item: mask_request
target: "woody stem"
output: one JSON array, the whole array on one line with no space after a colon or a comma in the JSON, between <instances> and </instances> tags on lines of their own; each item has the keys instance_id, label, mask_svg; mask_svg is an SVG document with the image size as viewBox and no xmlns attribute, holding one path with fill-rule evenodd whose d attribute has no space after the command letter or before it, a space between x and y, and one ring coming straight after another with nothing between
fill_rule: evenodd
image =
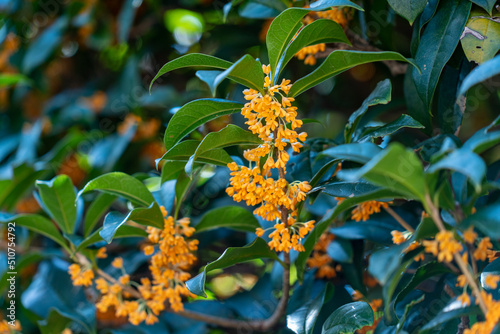
<instances>
[{"instance_id":1,"label":"woody stem","mask_svg":"<svg viewBox=\"0 0 500 334\"><path fill-rule=\"evenodd\" d=\"M481 294L478 286L474 278L469 270L467 265L459 254L455 252L454 258L465 277L474 294L479 302L479 305L483 313L486 315L488 310L484 300ZM439 210L434 204L428 194L426 194L425 199L425 203L429 209L429 212L435 223L438 228L441 232L446 231L444 224L440 216Z\"/></svg>"},{"instance_id":2,"label":"woody stem","mask_svg":"<svg viewBox=\"0 0 500 334\"><path fill-rule=\"evenodd\" d=\"M385 209L385 211L389 213L400 225L408 231L414 233L415 231L404 219L391 208L388 206L383 208Z\"/></svg>"}]
</instances>

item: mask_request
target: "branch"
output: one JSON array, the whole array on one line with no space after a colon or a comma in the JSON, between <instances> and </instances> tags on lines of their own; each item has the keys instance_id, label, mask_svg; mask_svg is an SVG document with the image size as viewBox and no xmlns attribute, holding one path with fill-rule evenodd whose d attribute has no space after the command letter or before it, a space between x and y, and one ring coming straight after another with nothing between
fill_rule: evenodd
<instances>
[{"instance_id":1,"label":"branch","mask_svg":"<svg viewBox=\"0 0 500 334\"><path fill-rule=\"evenodd\" d=\"M386 210L385 211L389 213L400 225L408 231L412 233L416 232L415 231L404 219L391 208L388 206L383 208Z\"/></svg>"}]
</instances>

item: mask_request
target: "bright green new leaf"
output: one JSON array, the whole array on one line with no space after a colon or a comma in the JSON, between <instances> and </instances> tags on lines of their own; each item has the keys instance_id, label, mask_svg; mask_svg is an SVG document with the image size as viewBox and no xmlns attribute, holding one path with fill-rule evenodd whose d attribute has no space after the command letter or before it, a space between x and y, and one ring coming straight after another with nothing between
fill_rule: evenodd
<instances>
[{"instance_id":1,"label":"bright green new leaf","mask_svg":"<svg viewBox=\"0 0 500 334\"><path fill-rule=\"evenodd\" d=\"M466 24L465 31L461 39L461 43L465 54L468 60L481 64L488 60L492 59L500 49L500 23L494 20L485 13L481 11L474 11Z\"/></svg>"},{"instance_id":2,"label":"bright green new leaf","mask_svg":"<svg viewBox=\"0 0 500 334\"><path fill-rule=\"evenodd\" d=\"M133 221L136 223L146 226L150 226L162 229L164 224L164 218L159 206L155 201L148 208L135 208L126 215L114 211L107 214L104 220L102 230L98 233L106 242L111 243L117 230L128 221Z\"/></svg>"},{"instance_id":3,"label":"bright green new leaf","mask_svg":"<svg viewBox=\"0 0 500 334\"><path fill-rule=\"evenodd\" d=\"M183 106L177 111L169 122L164 137L164 143L168 151L184 137L200 126L209 121L224 115L227 115L242 111L243 104L237 102L220 99L200 99L188 103Z\"/></svg>"},{"instance_id":4,"label":"bright green new leaf","mask_svg":"<svg viewBox=\"0 0 500 334\"><path fill-rule=\"evenodd\" d=\"M457 47L459 40L468 18L471 7L470 1L466 0L451 0L442 3L437 12L428 24L423 34L415 57L415 61L421 71L421 73L414 67L412 74L416 89L427 110L430 110L432 99L442 71L445 65L448 61Z\"/></svg>"},{"instance_id":5,"label":"bright green new leaf","mask_svg":"<svg viewBox=\"0 0 500 334\"><path fill-rule=\"evenodd\" d=\"M242 247L228 247L218 259L208 264L204 267L202 272L195 277L186 282L186 287L194 294L200 296L207 297L205 290L205 286L206 276L209 271L217 269L221 269L240 263L256 259L268 258L278 260L276 253L270 249L267 243L261 238L256 238L252 244Z\"/></svg>"},{"instance_id":6,"label":"bright green new leaf","mask_svg":"<svg viewBox=\"0 0 500 334\"><path fill-rule=\"evenodd\" d=\"M159 71L153 79L150 84L149 90L151 91L151 88L154 82L161 76L173 70L188 67L192 67L214 69L220 69L225 70L229 68L232 64L231 62L215 57L203 54L195 53L191 53L193 54L188 54L173 60L164 65Z\"/></svg>"},{"instance_id":7,"label":"bright green new leaf","mask_svg":"<svg viewBox=\"0 0 500 334\"><path fill-rule=\"evenodd\" d=\"M334 21L327 19L318 19L304 27L292 41L285 51L277 66L275 79L277 80L281 71L294 56L298 51L307 46L322 43L344 43L351 45L350 41L347 38L341 26Z\"/></svg>"},{"instance_id":8,"label":"bright green new leaf","mask_svg":"<svg viewBox=\"0 0 500 334\"><path fill-rule=\"evenodd\" d=\"M355 181L364 178L370 182L394 191L409 198L416 198L424 200L425 186L425 179L422 164L416 155L412 150L407 149L398 143L394 143L384 150L358 170L352 171L339 171L339 177L349 181Z\"/></svg>"},{"instance_id":9,"label":"bright green new leaf","mask_svg":"<svg viewBox=\"0 0 500 334\"><path fill-rule=\"evenodd\" d=\"M67 175L59 175L48 181L43 181L37 180L36 185L39 190L41 198L50 215L65 234L70 234L74 233L74 228L76 221L77 212L76 211L76 192L71 180Z\"/></svg>"},{"instance_id":10,"label":"bright green new leaf","mask_svg":"<svg viewBox=\"0 0 500 334\"><path fill-rule=\"evenodd\" d=\"M1 73L0 76L0 88L5 88L13 86L19 84L31 84L31 80L27 77L22 74L18 73Z\"/></svg>"},{"instance_id":11,"label":"bright green new leaf","mask_svg":"<svg viewBox=\"0 0 500 334\"><path fill-rule=\"evenodd\" d=\"M88 182L78 195L79 196L92 191L98 191L118 196L126 199L140 206L149 206L154 201L154 197L143 183L132 176L121 172L112 172L100 176Z\"/></svg>"},{"instance_id":12,"label":"bright green new leaf","mask_svg":"<svg viewBox=\"0 0 500 334\"><path fill-rule=\"evenodd\" d=\"M416 0L408 1L392 0L388 0L389 4L394 10L397 13L409 21L410 24L412 24L418 16L424 9L427 3L427 0Z\"/></svg>"},{"instance_id":13,"label":"bright green new leaf","mask_svg":"<svg viewBox=\"0 0 500 334\"><path fill-rule=\"evenodd\" d=\"M248 209L238 206L226 206L218 208L209 211L203 215L199 223L195 227L197 233L219 228L227 228L240 231L251 232L255 232L256 228L261 227L254 215Z\"/></svg>"},{"instance_id":14,"label":"bright green new leaf","mask_svg":"<svg viewBox=\"0 0 500 334\"><path fill-rule=\"evenodd\" d=\"M321 334L351 334L365 326L369 326L373 324L374 318L373 310L369 304L365 302L354 302L343 305L333 312L324 322Z\"/></svg>"},{"instance_id":15,"label":"bright green new leaf","mask_svg":"<svg viewBox=\"0 0 500 334\"><path fill-rule=\"evenodd\" d=\"M308 75L298 80L293 84L288 96L294 97L315 86L326 80L354 67L360 65L373 62L391 60L407 62L413 65L413 62L396 52L368 52L344 50L336 50L331 53L318 68Z\"/></svg>"}]
</instances>

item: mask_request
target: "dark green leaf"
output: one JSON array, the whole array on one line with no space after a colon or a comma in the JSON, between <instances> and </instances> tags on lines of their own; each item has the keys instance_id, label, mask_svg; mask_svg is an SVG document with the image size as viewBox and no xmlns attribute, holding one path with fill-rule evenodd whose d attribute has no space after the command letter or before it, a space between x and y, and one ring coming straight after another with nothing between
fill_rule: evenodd
<instances>
[{"instance_id":1,"label":"dark green leaf","mask_svg":"<svg viewBox=\"0 0 500 334\"><path fill-rule=\"evenodd\" d=\"M101 218L107 211L116 198L116 196L106 193L102 193L97 196L92 202L87 210L85 215L84 226L84 236L87 237L92 231Z\"/></svg>"},{"instance_id":2,"label":"dark green leaf","mask_svg":"<svg viewBox=\"0 0 500 334\"><path fill-rule=\"evenodd\" d=\"M287 315L286 319L287 323L287 328L297 334L309 334L313 333L314 327L320 311L325 301L325 297L327 289L326 286L314 299L310 300L292 313Z\"/></svg>"},{"instance_id":3,"label":"dark green leaf","mask_svg":"<svg viewBox=\"0 0 500 334\"><path fill-rule=\"evenodd\" d=\"M135 208L126 215L124 215L118 212L111 212L107 214L104 220L102 229L98 234L107 242L110 244L117 230L128 221L133 221L136 223L147 226L151 226L162 229L164 217L157 203L153 202L148 208Z\"/></svg>"},{"instance_id":4,"label":"dark green leaf","mask_svg":"<svg viewBox=\"0 0 500 334\"><path fill-rule=\"evenodd\" d=\"M496 240L500 239L500 229L497 227L500 226L500 203L494 203L480 209L475 213L465 219L461 224L466 227L472 225L478 229L483 233L491 238L491 239Z\"/></svg>"},{"instance_id":5,"label":"dark green leaf","mask_svg":"<svg viewBox=\"0 0 500 334\"><path fill-rule=\"evenodd\" d=\"M195 153L198 146L200 142L196 140L186 140L177 144L173 147L166 153L164 155L160 160L175 161L179 161L188 162ZM213 149L202 154L197 158L198 162L204 163L224 166L233 161L227 152L222 149L218 148L219 149Z\"/></svg>"},{"instance_id":6,"label":"dark green leaf","mask_svg":"<svg viewBox=\"0 0 500 334\"><path fill-rule=\"evenodd\" d=\"M333 158L344 160L352 161L360 163L366 163L383 150L380 147L372 143L352 143L350 144L345 144L336 146L325 150L321 152L319 156L329 156Z\"/></svg>"},{"instance_id":7,"label":"dark green leaf","mask_svg":"<svg viewBox=\"0 0 500 334\"><path fill-rule=\"evenodd\" d=\"M250 232L255 232L256 228L261 227L253 214L245 208L237 206L227 206L219 208L211 210L204 214L199 223L195 226L197 233L223 227L236 230Z\"/></svg>"},{"instance_id":8,"label":"dark green leaf","mask_svg":"<svg viewBox=\"0 0 500 334\"><path fill-rule=\"evenodd\" d=\"M471 1L484 9L491 15L492 13L493 8L496 2L496 0L471 0Z\"/></svg>"},{"instance_id":9,"label":"dark green leaf","mask_svg":"<svg viewBox=\"0 0 500 334\"><path fill-rule=\"evenodd\" d=\"M134 226L127 225L123 225L118 229L116 230L113 239L128 238L136 237L147 238L148 234L144 229ZM95 231L90 235L83 240L78 244L75 253L85 248L93 245L99 242L103 242L103 238L99 235L102 230L102 227Z\"/></svg>"},{"instance_id":10,"label":"dark green leaf","mask_svg":"<svg viewBox=\"0 0 500 334\"><path fill-rule=\"evenodd\" d=\"M206 274L210 271L216 269L221 269L240 263L256 259L268 258L278 260L275 252L269 249L269 247L265 241L260 238L256 238L252 244L242 247L228 247L225 251L218 259L206 265L200 274L186 282L186 286L190 291L196 295L206 297L205 288Z\"/></svg>"},{"instance_id":11,"label":"dark green leaf","mask_svg":"<svg viewBox=\"0 0 500 334\"><path fill-rule=\"evenodd\" d=\"M8 180L1 180L0 186L0 208L4 208L7 210L14 208L20 198L32 187L36 180L42 176L46 172L43 170L36 170L32 167L26 164L22 164L18 166L13 166L13 176Z\"/></svg>"},{"instance_id":12,"label":"dark green leaf","mask_svg":"<svg viewBox=\"0 0 500 334\"><path fill-rule=\"evenodd\" d=\"M388 0L389 4L394 10L397 13L409 21L410 24L412 24L425 7L427 3L427 0L405 1L392 0Z\"/></svg>"},{"instance_id":13,"label":"dark green leaf","mask_svg":"<svg viewBox=\"0 0 500 334\"><path fill-rule=\"evenodd\" d=\"M413 64L413 62L405 58L397 52L369 52L342 50L336 50L331 53L318 68L308 75L298 80L293 84L288 96L294 97L330 78L358 65L379 61L393 60L407 62Z\"/></svg>"},{"instance_id":14,"label":"dark green leaf","mask_svg":"<svg viewBox=\"0 0 500 334\"><path fill-rule=\"evenodd\" d=\"M416 89L426 108L426 110L430 110L433 97L439 78L444 67L452 55L457 46L469 15L471 4L468 0L450 0L442 3L436 14L431 20L427 26L422 37L414 60L422 72L421 74L414 68L412 73Z\"/></svg>"},{"instance_id":15,"label":"dark green leaf","mask_svg":"<svg viewBox=\"0 0 500 334\"><path fill-rule=\"evenodd\" d=\"M331 228L330 230L334 235L345 239L354 240L368 240L384 244L392 244L392 239L391 232L394 230L399 230L400 226L394 223L381 220L369 219L370 220L357 222L351 221L345 223L341 226Z\"/></svg>"},{"instance_id":16,"label":"dark green leaf","mask_svg":"<svg viewBox=\"0 0 500 334\"><path fill-rule=\"evenodd\" d=\"M198 127L209 121L224 115L232 114L240 111L243 106L241 103L219 99L200 99L188 103L183 106L177 111L169 122L165 134L164 141L167 151L171 149L176 144L184 137L193 131Z\"/></svg>"},{"instance_id":17,"label":"dark green leaf","mask_svg":"<svg viewBox=\"0 0 500 334\"><path fill-rule=\"evenodd\" d=\"M409 69L405 75L404 82L404 95L407 108L409 114L419 122L425 126L425 132L430 136L432 133L432 117L431 110L426 107L423 101L420 97L416 89L414 81L412 77L412 71Z\"/></svg>"},{"instance_id":18,"label":"dark green leaf","mask_svg":"<svg viewBox=\"0 0 500 334\"><path fill-rule=\"evenodd\" d=\"M262 64L250 55L245 55L226 70L214 77L213 81L208 82L212 95L215 96L218 85L227 77L247 87L263 93L264 75L262 68Z\"/></svg>"},{"instance_id":19,"label":"dark green leaf","mask_svg":"<svg viewBox=\"0 0 500 334\"><path fill-rule=\"evenodd\" d=\"M173 70L187 67L191 67L219 69L225 70L229 68L232 64L231 62L215 57L203 54L196 53L192 53L180 57L169 62L162 67L153 79L150 84L149 91L157 78Z\"/></svg>"},{"instance_id":20,"label":"dark green leaf","mask_svg":"<svg viewBox=\"0 0 500 334\"><path fill-rule=\"evenodd\" d=\"M372 325L374 320L374 315L371 306L365 302L353 302L340 307L336 310L328 317L323 325L322 334L350 334L363 327Z\"/></svg>"},{"instance_id":21,"label":"dark green leaf","mask_svg":"<svg viewBox=\"0 0 500 334\"><path fill-rule=\"evenodd\" d=\"M353 263L353 251L352 247L351 242L340 238L336 238L328 244L327 253L331 259L338 262L345 263Z\"/></svg>"},{"instance_id":22,"label":"dark green leaf","mask_svg":"<svg viewBox=\"0 0 500 334\"><path fill-rule=\"evenodd\" d=\"M425 191L425 179L422 164L414 152L397 143L393 143L358 170L354 171L339 171L339 177L351 181L359 180L362 177L372 183L392 190L410 198L418 198L423 200Z\"/></svg>"},{"instance_id":23,"label":"dark green leaf","mask_svg":"<svg viewBox=\"0 0 500 334\"><path fill-rule=\"evenodd\" d=\"M480 156L466 149L462 148L454 151L444 158L433 164L426 170L430 173L433 173L439 170L447 169L455 171L465 175L472 181L477 191L480 190L482 181L486 174L486 164Z\"/></svg>"},{"instance_id":24,"label":"dark green leaf","mask_svg":"<svg viewBox=\"0 0 500 334\"><path fill-rule=\"evenodd\" d=\"M311 10L319 11L329 9L332 7L351 7L357 9L364 12L363 8L356 4L350 1L346 0L318 0L311 4L310 7Z\"/></svg>"},{"instance_id":25,"label":"dark green leaf","mask_svg":"<svg viewBox=\"0 0 500 334\"><path fill-rule=\"evenodd\" d=\"M201 142L197 148L193 156L193 162L197 160L199 156L212 150L237 145L258 145L264 143L258 136L235 125L230 124L217 132L209 133Z\"/></svg>"},{"instance_id":26,"label":"dark green leaf","mask_svg":"<svg viewBox=\"0 0 500 334\"><path fill-rule=\"evenodd\" d=\"M350 143L359 123L359 122L370 106L381 104L388 104L391 100L391 89L392 89L390 80L386 79L378 83L375 89L371 93L363 102L360 108L353 113L349 118L348 122L345 127L345 142Z\"/></svg>"},{"instance_id":27,"label":"dark green leaf","mask_svg":"<svg viewBox=\"0 0 500 334\"><path fill-rule=\"evenodd\" d=\"M45 236L51 239L57 243L62 247L69 252L69 249L67 245L66 241L61 234L54 223L46 218L40 215L34 214L21 214L23 215L4 216L0 216L0 222L6 223L11 222L15 222L16 226L20 226L28 228L28 229Z\"/></svg>"},{"instance_id":28,"label":"dark green leaf","mask_svg":"<svg viewBox=\"0 0 500 334\"><path fill-rule=\"evenodd\" d=\"M354 182L338 181L340 182L329 183L318 188L323 192L331 196L338 197L348 197L359 196L365 194L370 193L381 188L366 182Z\"/></svg>"},{"instance_id":29,"label":"dark green leaf","mask_svg":"<svg viewBox=\"0 0 500 334\"><path fill-rule=\"evenodd\" d=\"M403 251L407 248L408 244L404 243L403 244L390 246L392 247L385 248L376 252L371 255L369 264L368 269L369 273L379 281L382 286L383 286L389 282L389 280L395 271L398 270L403 259L404 255Z\"/></svg>"},{"instance_id":30,"label":"dark green leaf","mask_svg":"<svg viewBox=\"0 0 500 334\"><path fill-rule=\"evenodd\" d=\"M326 19L318 19L304 27L292 41L285 51L277 66L276 74L276 78L278 78L281 71L300 49L307 46L322 43L345 43L351 45L340 25L334 21Z\"/></svg>"},{"instance_id":31,"label":"dark green leaf","mask_svg":"<svg viewBox=\"0 0 500 334\"><path fill-rule=\"evenodd\" d=\"M76 207L76 195L74 187L70 178L66 175L59 175L48 181L42 181L38 180L36 184L45 207L48 211L48 212L65 234L73 234L76 221L77 212Z\"/></svg>"},{"instance_id":32,"label":"dark green leaf","mask_svg":"<svg viewBox=\"0 0 500 334\"><path fill-rule=\"evenodd\" d=\"M179 173L183 171L185 166L186 165L184 161L165 161L164 165L162 166L161 175L161 182L162 184L167 181L176 179L178 177Z\"/></svg>"},{"instance_id":33,"label":"dark green leaf","mask_svg":"<svg viewBox=\"0 0 500 334\"><path fill-rule=\"evenodd\" d=\"M435 333L436 331L432 329L445 324L451 320L457 318L464 316L478 315L481 314L480 308L477 306L472 306L460 308L450 308L445 306L445 308L438 313L437 316L428 322L421 328L420 333Z\"/></svg>"},{"instance_id":34,"label":"dark green leaf","mask_svg":"<svg viewBox=\"0 0 500 334\"><path fill-rule=\"evenodd\" d=\"M365 137L375 138L378 137L383 137L389 135L398 131L403 128L424 128L424 126L415 120L411 117L403 114L396 120L387 124L382 126L375 129L370 129L366 132L364 134Z\"/></svg>"},{"instance_id":35,"label":"dark green leaf","mask_svg":"<svg viewBox=\"0 0 500 334\"><path fill-rule=\"evenodd\" d=\"M80 196L91 191L98 191L118 196L126 199L141 206L149 206L154 201L154 197L144 184L135 178L127 174L120 172L112 172L100 176L88 182L85 186L79 193Z\"/></svg>"}]
</instances>

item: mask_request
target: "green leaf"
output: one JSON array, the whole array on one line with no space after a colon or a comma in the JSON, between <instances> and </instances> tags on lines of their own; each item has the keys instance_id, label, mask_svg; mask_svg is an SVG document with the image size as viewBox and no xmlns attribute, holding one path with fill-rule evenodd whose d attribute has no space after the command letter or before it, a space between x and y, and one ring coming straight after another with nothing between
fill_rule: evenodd
<instances>
[{"instance_id":1,"label":"green leaf","mask_svg":"<svg viewBox=\"0 0 500 334\"><path fill-rule=\"evenodd\" d=\"M463 81L457 96L458 97L465 94L471 87L496 75L500 74L500 54L492 59L487 61L479 66L473 69L467 77Z\"/></svg>"},{"instance_id":2,"label":"green leaf","mask_svg":"<svg viewBox=\"0 0 500 334\"><path fill-rule=\"evenodd\" d=\"M24 269L28 267L33 264L37 263L45 259L53 256L53 254L46 252L30 252L32 253L27 253L19 255L16 254L16 258L15 269L18 274ZM8 288L10 284L9 283L8 279L10 275L7 269L0 277L0 293L4 294L4 293Z\"/></svg>"},{"instance_id":3,"label":"green leaf","mask_svg":"<svg viewBox=\"0 0 500 334\"><path fill-rule=\"evenodd\" d=\"M251 56L247 54L241 58L226 70L214 77L210 82L208 77L205 78L211 90L212 95L215 96L218 85L227 77L247 87L263 93L264 77L265 76L262 69L262 64Z\"/></svg>"},{"instance_id":4,"label":"green leaf","mask_svg":"<svg viewBox=\"0 0 500 334\"><path fill-rule=\"evenodd\" d=\"M330 148L320 152L319 157L324 156L329 156L333 158L338 159L352 161L360 163L366 163L369 161L382 151L380 147L372 143L367 142L365 143L353 143L340 145Z\"/></svg>"},{"instance_id":5,"label":"green leaf","mask_svg":"<svg viewBox=\"0 0 500 334\"><path fill-rule=\"evenodd\" d=\"M195 140L186 140L177 144L173 147L166 153L162 156L161 160L174 161L179 161L188 162L195 153L200 143L199 141ZM197 157L198 162L224 166L233 161L227 152L220 148L216 148L206 152Z\"/></svg>"},{"instance_id":6,"label":"green leaf","mask_svg":"<svg viewBox=\"0 0 500 334\"><path fill-rule=\"evenodd\" d=\"M362 177L374 184L387 188L403 195L409 198L417 198L423 201L425 190L425 179L422 164L414 152L397 143L393 143L358 170L352 171L340 171L338 176L348 181L353 181L358 180Z\"/></svg>"},{"instance_id":7,"label":"green leaf","mask_svg":"<svg viewBox=\"0 0 500 334\"><path fill-rule=\"evenodd\" d=\"M84 236L86 237L90 234L101 218L107 211L116 198L116 196L106 193L102 193L97 196L92 202L87 210L85 215L84 226Z\"/></svg>"},{"instance_id":8,"label":"green leaf","mask_svg":"<svg viewBox=\"0 0 500 334\"><path fill-rule=\"evenodd\" d=\"M229 68L232 64L231 62L215 57L203 54L196 53L192 53L180 57L169 62L162 67L153 79L150 84L149 90L151 91L151 88L154 82L161 76L173 70L187 67L191 67L219 69L225 70Z\"/></svg>"},{"instance_id":9,"label":"green leaf","mask_svg":"<svg viewBox=\"0 0 500 334\"><path fill-rule=\"evenodd\" d=\"M176 144L184 137L200 126L209 121L224 115L227 115L242 111L243 104L236 102L220 99L200 99L188 103L183 106L177 111L169 122L164 137L164 141L167 151L171 149Z\"/></svg>"},{"instance_id":10,"label":"green leaf","mask_svg":"<svg viewBox=\"0 0 500 334\"><path fill-rule=\"evenodd\" d=\"M256 259L268 258L278 260L276 253L272 251L264 240L260 238L256 238L251 244L243 247L228 247L221 256L216 260L207 264L204 268L202 272L195 277L186 282L186 286L194 295L202 296L206 298L205 287L206 276L209 271L217 269L222 269L240 263Z\"/></svg>"},{"instance_id":11,"label":"green leaf","mask_svg":"<svg viewBox=\"0 0 500 334\"><path fill-rule=\"evenodd\" d=\"M319 314L324 303L327 287L325 287L314 299L310 300L292 313L287 315L286 320L287 324L287 328L297 334L312 334Z\"/></svg>"},{"instance_id":12,"label":"green leaf","mask_svg":"<svg viewBox=\"0 0 500 334\"><path fill-rule=\"evenodd\" d=\"M4 216L0 216L0 222L7 223L11 222L15 222L16 226L22 226L27 228L39 234L46 236L54 241L67 251L70 251L67 245L66 241L61 234L54 223L46 218L40 215L34 214L20 214L22 215Z\"/></svg>"},{"instance_id":13,"label":"green leaf","mask_svg":"<svg viewBox=\"0 0 500 334\"><path fill-rule=\"evenodd\" d=\"M500 131L487 132L487 128L476 132L476 133L465 142L462 148L472 151L477 154L480 154L489 149L500 143Z\"/></svg>"},{"instance_id":14,"label":"green leaf","mask_svg":"<svg viewBox=\"0 0 500 334\"><path fill-rule=\"evenodd\" d=\"M365 302L355 302L347 304L340 307L336 310L328 317L323 325L322 334L350 334L365 326L371 326L374 321L374 315L371 306Z\"/></svg>"},{"instance_id":15,"label":"green leaf","mask_svg":"<svg viewBox=\"0 0 500 334\"><path fill-rule=\"evenodd\" d=\"M146 226L151 226L162 229L164 222L164 217L157 203L153 202L148 208L135 208L126 215L118 212L111 212L107 214L104 220L102 229L99 234L107 243L111 243L117 230L128 221L133 221L136 223Z\"/></svg>"},{"instance_id":16,"label":"green leaf","mask_svg":"<svg viewBox=\"0 0 500 334\"><path fill-rule=\"evenodd\" d=\"M472 2L486 10L491 16L492 12L494 6L496 2L496 0L471 0L471 2Z\"/></svg>"},{"instance_id":17,"label":"green leaf","mask_svg":"<svg viewBox=\"0 0 500 334\"><path fill-rule=\"evenodd\" d=\"M422 36L415 58L416 63L422 72L421 74L414 68L412 74L416 89L427 110L430 110L433 97L439 78L444 67L452 55L457 46L469 15L471 4L468 0L452 0L443 2L435 15L428 24Z\"/></svg>"},{"instance_id":18,"label":"green leaf","mask_svg":"<svg viewBox=\"0 0 500 334\"><path fill-rule=\"evenodd\" d=\"M379 281L382 286L388 283L390 279L394 272L398 270L403 259L404 255L403 251L408 247L407 242L399 245L394 245L390 247L382 249L373 253L370 258L368 269L369 273Z\"/></svg>"},{"instance_id":19,"label":"green leaf","mask_svg":"<svg viewBox=\"0 0 500 334\"><path fill-rule=\"evenodd\" d=\"M482 11L473 11L466 25L465 31L461 39L461 43L465 54L468 60L481 64L488 60L492 59L496 54L500 48L500 23L495 21Z\"/></svg>"},{"instance_id":20,"label":"green leaf","mask_svg":"<svg viewBox=\"0 0 500 334\"><path fill-rule=\"evenodd\" d=\"M377 86L363 102L360 108L357 110L349 117L348 122L345 127L345 142L350 143L360 121L362 117L367 111L369 107L379 104L388 104L391 100L391 83L389 79L385 79L377 84Z\"/></svg>"},{"instance_id":21,"label":"green leaf","mask_svg":"<svg viewBox=\"0 0 500 334\"><path fill-rule=\"evenodd\" d=\"M318 188L323 192L334 197L342 197L346 198L355 196L359 196L365 194L370 193L376 190L381 189L379 187L367 182L353 182L339 181L337 182L329 183Z\"/></svg>"},{"instance_id":22,"label":"green leaf","mask_svg":"<svg viewBox=\"0 0 500 334\"><path fill-rule=\"evenodd\" d=\"M419 332L423 334L426 333L435 333L438 331L432 330L439 326L441 326L447 323L451 320L464 316L469 316L480 315L481 311L479 306L473 306L458 308L445 306L437 315L423 326Z\"/></svg>"},{"instance_id":23,"label":"green leaf","mask_svg":"<svg viewBox=\"0 0 500 334\"><path fill-rule=\"evenodd\" d=\"M387 136L398 131L403 128L424 128L424 126L411 117L407 115L403 114L398 119L394 121L377 128L373 129L369 129L368 131L364 133L364 137L374 138Z\"/></svg>"},{"instance_id":24,"label":"green leaf","mask_svg":"<svg viewBox=\"0 0 500 334\"><path fill-rule=\"evenodd\" d=\"M266 39L266 43L271 70L272 75L271 80L273 81L275 77L277 77L276 73L277 66L280 59L293 38L302 26L302 18L311 10L300 8L288 8L275 18L272 22L267 33Z\"/></svg>"},{"instance_id":25,"label":"green leaf","mask_svg":"<svg viewBox=\"0 0 500 334\"><path fill-rule=\"evenodd\" d=\"M358 65L379 61L393 60L407 62L413 64L413 62L407 59L398 53L394 52L369 52L342 50L336 50L331 53L323 62L321 65L308 75L300 79L293 84L288 96L294 97L330 78L335 76Z\"/></svg>"},{"instance_id":26,"label":"green leaf","mask_svg":"<svg viewBox=\"0 0 500 334\"><path fill-rule=\"evenodd\" d=\"M476 191L480 191L482 181L486 174L486 164L480 156L466 149L462 148L454 151L444 158L429 167L427 171L433 173L439 170L447 169L455 171L465 175L471 180L475 187Z\"/></svg>"},{"instance_id":27,"label":"green leaf","mask_svg":"<svg viewBox=\"0 0 500 334\"><path fill-rule=\"evenodd\" d=\"M217 132L209 133L201 142L194 153L192 161L195 162L198 158L200 156L212 150L237 145L258 145L264 143L258 136L235 125L230 124Z\"/></svg>"},{"instance_id":28,"label":"green leaf","mask_svg":"<svg viewBox=\"0 0 500 334\"><path fill-rule=\"evenodd\" d=\"M14 208L20 198L25 194L27 190L31 188L37 179L41 177L45 172L45 170L36 170L32 167L26 164L21 164L21 165L13 167L13 176L8 180L2 180L0 184L0 208L3 208L7 210Z\"/></svg>"},{"instance_id":29,"label":"green leaf","mask_svg":"<svg viewBox=\"0 0 500 334\"><path fill-rule=\"evenodd\" d=\"M41 334L56 334L61 333L76 319L72 319L72 318L62 314L58 309L52 308L49 313L45 320L38 321L39 328ZM78 323L82 323L79 320ZM85 326L87 330L89 328Z\"/></svg>"},{"instance_id":30,"label":"green leaf","mask_svg":"<svg viewBox=\"0 0 500 334\"><path fill-rule=\"evenodd\" d=\"M139 237L144 238L148 236L148 233L144 229L134 226L127 225L123 225L118 229L116 230L113 239L128 238L135 237ZM75 252L78 252L83 249L103 241L103 239L100 235L101 230L102 232L102 227L101 227L95 231L90 235L83 240L77 246Z\"/></svg>"},{"instance_id":31,"label":"green leaf","mask_svg":"<svg viewBox=\"0 0 500 334\"><path fill-rule=\"evenodd\" d=\"M70 178L66 175L59 175L48 181L43 181L37 180L36 185L39 190L41 198L50 215L65 234L70 234L74 233L74 228L76 221L77 212L76 211L76 195L74 187Z\"/></svg>"},{"instance_id":32,"label":"green leaf","mask_svg":"<svg viewBox=\"0 0 500 334\"><path fill-rule=\"evenodd\" d=\"M353 263L353 250L351 242L347 240L339 238L336 238L328 244L327 253L331 259L337 262L344 263Z\"/></svg>"},{"instance_id":33,"label":"green leaf","mask_svg":"<svg viewBox=\"0 0 500 334\"><path fill-rule=\"evenodd\" d=\"M423 101L420 97L415 86L415 83L412 76L412 71L410 70L406 72L404 79L404 88L403 86L405 100L408 111L409 114L419 122L425 126L425 130L424 130L427 135L431 136L433 127L432 126L432 115L430 110L425 105Z\"/></svg>"},{"instance_id":34,"label":"green leaf","mask_svg":"<svg viewBox=\"0 0 500 334\"><path fill-rule=\"evenodd\" d=\"M329 9L332 7L351 7L357 9L364 12L363 8L356 4L350 1L346 0L318 0L311 4L310 5L310 10L319 11Z\"/></svg>"},{"instance_id":35,"label":"green leaf","mask_svg":"<svg viewBox=\"0 0 500 334\"><path fill-rule=\"evenodd\" d=\"M260 225L253 214L245 208L238 206L226 206L211 210L203 215L199 223L195 226L197 233L223 227L235 230L249 232L255 232L256 228L260 227Z\"/></svg>"},{"instance_id":36,"label":"green leaf","mask_svg":"<svg viewBox=\"0 0 500 334\"><path fill-rule=\"evenodd\" d=\"M419 15L424 9L427 3L427 0L402 1L397 0L387 0L396 13L408 20L411 25Z\"/></svg>"},{"instance_id":37,"label":"green leaf","mask_svg":"<svg viewBox=\"0 0 500 334\"><path fill-rule=\"evenodd\" d=\"M295 37L286 49L277 66L276 73L276 79L278 78L281 71L295 55L299 51L304 47L311 45L322 43L344 43L351 45L350 41L347 38L341 26L334 21L327 19L318 19L302 28L299 32L296 38Z\"/></svg>"},{"instance_id":38,"label":"green leaf","mask_svg":"<svg viewBox=\"0 0 500 334\"><path fill-rule=\"evenodd\" d=\"M330 230L335 236L350 240L368 240L384 244L392 244L392 240L391 231L400 229L400 226L395 223L389 222L382 220L368 219L370 220L357 222L354 221L346 222L341 226L331 228Z\"/></svg>"},{"instance_id":39,"label":"green leaf","mask_svg":"<svg viewBox=\"0 0 500 334\"><path fill-rule=\"evenodd\" d=\"M493 203L480 209L475 213L463 220L461 224L465 227L472 225L483 233L488 236L493 240L497 240L500 239L500 229L497 227L500 226L500 203Z\"/></svg>"},{"instance_id":40,"label":"green leaf","mask_svg":"<svg viewBox=\"0 0 500 334\"><path fill-rule=\"evenodd\" d=\"M0 76L0 88L5 88L17 85L18 84L27 84L31 85L31 81L29 78L22 74L18 73L1 73Z\"/></svg>"},{"instance_id":41,"label":"green leaf","mask_svg":"<svg viewBox=\"0 0 500 334\"><path fill-rule=\"evenodd\" d=\"M91 191L98 191L118 196L126 199L140 206L149 206L154 201L154 197L143 183L130 175L120 172L112 172L100 176L88 182L83 189L79 192L78 196L80 196Z\"/></svg>"},{"instance_id":42,"label":"green leaf","mask_svg":"<svg viewBox=\"0 0 500 334\"><path fill-rule=\"evenodd\" d=\"M182 161L166 161L162 168L161 173L161 182L162 184L167 181L172 180L177 178L179 174L183 171L186 164Z\"/></svg>"}]
</instances>

